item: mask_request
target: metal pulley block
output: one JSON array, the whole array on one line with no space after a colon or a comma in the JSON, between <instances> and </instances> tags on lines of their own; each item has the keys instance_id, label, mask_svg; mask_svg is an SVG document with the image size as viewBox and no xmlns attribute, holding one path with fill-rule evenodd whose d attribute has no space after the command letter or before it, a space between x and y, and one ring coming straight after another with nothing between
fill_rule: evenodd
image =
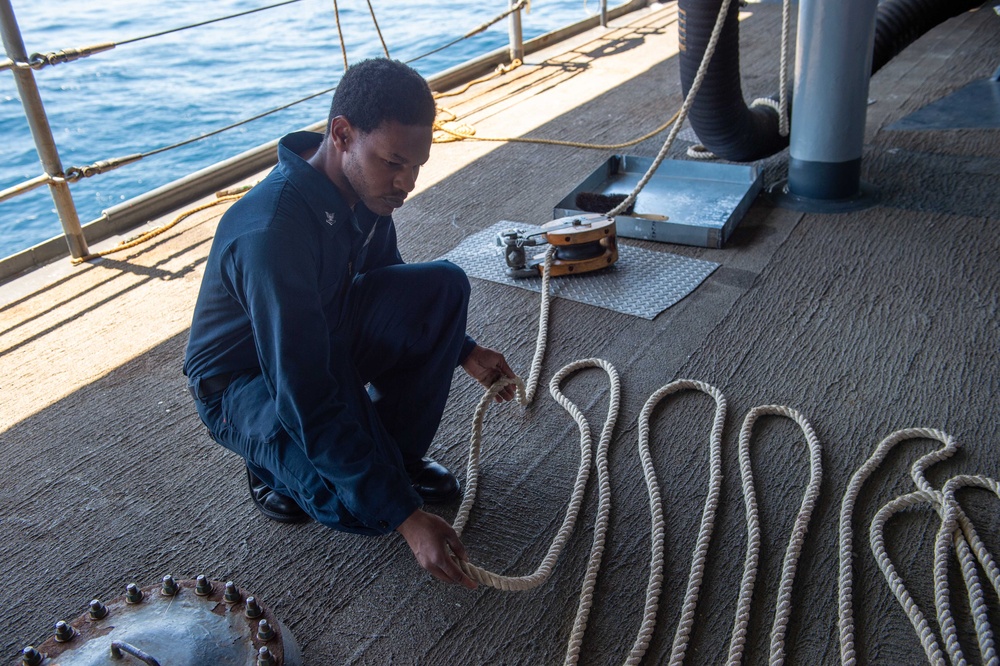
<instances>
[{"instance_id":1,"label":"metal pulley block","mask_svg":"<svg viewBox=\"0 0 1000 666\"><path fill-rule=\"evenodd\" d=\"M615 221L601 214L579 214L556 219L545 224L536 232L527 235L516 229L501 232L496 239L497 244L504 248L508 276L518 278L537 276L543 272L545 256L544 252L528 257L525 248L548 244L555 248L549 275L555 276L594 271L613 265L618 258L615 228Z\"/></svg>"},{"instance_id":2,"label":"metal pulley block","mask_svg":"<svg viewBox=\"0 0 1000 666\"><path fill-rule=\"evenodd\" d=\"M24 666L204 666L302 666L302 658L292 633L257 599L240 591L232 582L211 581L202 575L193 580L177 580L165 575L162 584L141 588L134 584L127 585L126 594L105 604L95 598L90 602L88 611L72 622L57 622L54 635L37 647L30 646L23 648L19 665Z\"/></svg>"}]
</instances>

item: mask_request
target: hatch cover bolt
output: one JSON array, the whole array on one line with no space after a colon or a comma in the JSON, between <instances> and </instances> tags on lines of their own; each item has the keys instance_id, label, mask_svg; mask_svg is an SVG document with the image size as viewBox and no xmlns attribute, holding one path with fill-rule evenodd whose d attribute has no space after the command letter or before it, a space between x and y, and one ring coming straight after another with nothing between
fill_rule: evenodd
<instances>
[{"instance_id":1,"label":"hatch cover bolt","mask_svg":"<svg viewBox=\"0 0 1000 666\"><path fill-rule=\"evenodd\" d=\"M126 603L131 604L137 604L142 602L143 598L143 593L135 583L131 583L127 585L126 596Z\"/></svg>"},{"instance_id":2,"label":"hatch cover bolt","mask_svg":"<svg viewBox=\"0 0 1000 666\"><path fill-rule=\"evenodd\" d=\"M241 594L232 581L228 581L225 585L224 601L232 605L241 601Z\"/></svg>"},{"instance_id":3,"label":"hatch cover bolt","mask_svg":"<svg viewBox=\"0 0 1000 666\"><path fill-rule=\"evenodd\" d=\"M62 643L71 641L76 635L75 629L70 625L64 621L61 620L55 624L55 641Z\"/></svg>"},{"instance_id":4,"label":"hatch cover bolt","mask_svg":"<svg viewBox=\"0 0 1000 666\"><path fill-rule=\"evenodd\" d=\"M39 666L45 657L32 646L26 646L22 651L21 662L22 666Z\"/></svg>"},{"instance_id":5,"label":"hatch cover bolt","mask_svg":"<svg viewBox=\"0 0 1000 666\"><path fill-rule=\"evenodd\" d=\"M108 612L109 612L106 606L97 599L92 599L89 604L89 617L93 620L100 620L107 616Z\"/></svg>"},{"instance_id":6,"label":"hatch cover bolt","mask_svg":"<svg viewBox=\"0 0 1000 666\"><path fill-rule=\"evenodd\" d=\"M266 642L270 640L274 637L275 633L273 629L266 619L261 619L258 626L257 637L261 640Z\"/></svg>"},{"instance_id":7,"label":"hatch cover bolt","mask_svg":"<svg viewBox=\"0 0 1000 666\"><path fill-rule=\"evenodd\" d=\"M275 666L275 660L268 647L264 646L259 649L257 660L257 666Z\"/></svg>"},{"instance_id":8,"label":"hatch cover bolt","mask_svg":"<svg viewBox=\"0 0 1000 666\"><path fill-rule=\"evenodd\" d=\"M161 595L166 596L173 596L177 594L179 590L178 586L172 575L165 575L162 580L162 586L160 592Z\"/></svg>"},{"instance_id":9,"label":"hatch cover bolt","mask_svg":"<svg viewBox=\"0 0 1000 666\"><path fill-rule=\"evenodd\" d=\"M200 596L207 596L212 593L213 587L210 581L203 575L197 575L196 582L195 593Z\"/></svg>"},{"instance_id":10,"label":"hatch cover bolt","mask_svg":"<svg viewBox=\"0 0 1000 666\"><path fill-rule=\"evenodd\" d=\"M261 616L263 612L255 597L249 596L246 601L245 615L249 618L253 619Z\"/></svg>"}]
</instances>

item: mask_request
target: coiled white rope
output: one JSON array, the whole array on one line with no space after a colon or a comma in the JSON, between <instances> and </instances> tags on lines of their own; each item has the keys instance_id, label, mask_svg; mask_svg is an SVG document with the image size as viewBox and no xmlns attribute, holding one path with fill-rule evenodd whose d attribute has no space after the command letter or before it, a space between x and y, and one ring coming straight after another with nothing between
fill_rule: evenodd
<instances>
[{"instance_id":1,"label":"coiled white rope","mask_svg":"<svg viewBox=\"0 0 1000 666\"><path fill-rule=\"evenodd\" d=\"M959 476L949 480L941 491L932 489L924 474L929 466L952 456L960 446L951 436L938 430L914 428L896 431L882 441L868 460L854 475L843 500L840 519L840 543L839 614L842 665L851 666L857 663L854 640L853 601L853 532L851 524L854 505L863 483L881 463L892 448L901 442L913 439L931 439L942 443L942 447L919 458L911 467L911 476L918 490L891 500L878 511L870 526L870 539L872 550L880 569L915 630L930 664L945 666L949 661L955 665L967 663L959 643L950 607L950 592L947 578L949 549L954 545L968 592L982 663L992 666L1000 666L976 566L977 561L1000 596L1000 572L954 495L958 488L972 486L992 490L1000 499L1000 488L994 480L979 476ZM942 650L930 624L906 588L885 549L884 526L895 513L920 506L929 506L939 514L942 522L935 541L934 564L935 610L946 650Z\"/></svg>"},{"instance_id":2,"label":"coiled white rope","mask_svg":"<svg viewBox=\"0 0 1000 666\"><path fill-rule=\"evenodd\" d=\"M779 72L779 99L776 103L772 98L757 98L751 103L750 107L766 106L775 110L778 115L780 136L787 137L790 132L790 122L788 108L787 90L788 86L789 54L791 38L790 33L790 26L791 0L783 0L782 15L782 23Z\"/></svg>"},{"instance_id":3,"label":"coiled white rope","mask_svg":"<svg viewBox=\"0 0 1000 666\"><path fill-rule=\"evenodd\" d=\"M1000 571L958 503L955 495L958 489L964 487L977 487L990 490L1000 499L1000 482L983 476L960 475L947 481L941 495L944 511L942 524L937 537L935 552L935 604L943 638L953 664L963 661L954 622L950 611L947 557L950 543L954 543L962 565L962 571L969 596L982 662L994 666L1000 663L995 648L992 629L988 620L985 603L975 564L976 559L987 575L997 596L1000 597Z\"/></svg>"},{"instance_id":4,"label":"coiled white rope","mask_svg":"<svg viewBox=\"0 0 1000 666\"><path fill-rule=\"evenodd\" d=\"M549 383L550 394L576 420L580 434L580 464L564 520L540 565L533 573L522 576L507 576L493 573L466 561L459 563L465 573L478 582L505 591L531 590L547 580L575 525L580 512L592 460L598 471L598 504L593 541L564 663L577 664L591 608L593 594L602 558L611 508L611 489L608 468L608 451L620 404L620 379L614 367L602 359L592 358L572 362L558 371ZM650 447L650 419L654 409L667 396L685 390L700 390L715 399L716 407L709 443L710 479L681 613L672 646L670 664L682 665L691 634L720 495L722 479L721 443L726 414L726 397L716 388L703 382L677 379L653 393L645 404L638 419L638 449L649 496L651 517L651 542L650 569L642 620L625 664L639 665L656 628L659 597L663 582L665 524L661 496ZM756 525L756 504L749 458L749 442L755 420L762 415L781 415L795 420L805 434L810 450L810 481L786 551L772 637L772 664L782 663L784 634L791 608L791 592L797 561L821 479L819 443L810 425L800 413L787 407L765 406L756 408L747 415L740 441L741 459L748 510L748 563L753 558L753 572L744 576L739 613L729 663L738 664L742 652L759 547L759 529ZM515 384L518 403L529 405L534 394L545 352L550 304L550 270L555 248L548 248L543 266L538 338L528 381L501 379L486 391L474 413L465 494L453 524L460 536L476 499L484 413L502 387ZM588 423L580 409L561 392L561 383L576 371L595 366L607 372L610 384L608 412L595 457Z\"/></svg>"},{"instance_id":5,"label":"coiled white rope","mask_svg":"<svg viewBox=\"0 0 1000 666\"><path fill-rule=\"evenodd\" d=\"M839 557L840 567L838 583L839 593L839 607L838 618L840 634L841 663L845 666L854 666L857 662L854 640L853 597L853 531L852 522L854 506L863 484L896 445L903 441L917 438L932 439L944 444L943 448L922 457L915 463L911 474L920 489L922 485L928 486L927 491L932 492L923 477L923 472L931 463L948 458L957 450L959 445L947 434L937 430L915 428L896 431L884 439L869 458L852 476L842 501L839 525Z\"/></svg>"},{"instance_id":6,"label":"coiled white rope","mask_svg":"<svg viewBox=\"0 0 1000 666\"><path fill-rule=\"evenodd\" d=\"M662 580L664 526L658 488L649 450L649 420L653 409L663 398L681 390L690 389L702 391L715 399L716 407L709 443L710 471L709 487L703 510L701 523L692 558L687 587L680 617L673 641L669 663L675 665L682 664L695 618L695 613L712 533L723 479L721 457L721 442L727 409L725 397L717 388L702 382L690 380L677 380L654 392L647 401L639 418L639 444L643 467L650 493L653 516L653 555L651 559L651 571L650 586L654 581L653 572L658 580ZM652 591L647 588L647 605ZM650 619L644 618L644 628ZM652 621L655 623L655 608ZM638 663L638 659L627 663Z\"/></svg>"}]
</instances>

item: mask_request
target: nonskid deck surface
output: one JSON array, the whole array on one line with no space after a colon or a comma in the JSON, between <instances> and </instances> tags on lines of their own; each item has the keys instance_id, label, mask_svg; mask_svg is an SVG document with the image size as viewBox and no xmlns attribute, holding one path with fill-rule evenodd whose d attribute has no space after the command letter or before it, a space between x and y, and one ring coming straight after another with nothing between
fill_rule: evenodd
<instances>
[{"instance_id":1,"label":"nonskid deck surface","mask_svg":"<svg viewBox=\"0 0 1000 666\"><path fill-rule=\"evenodd\" d=\"M722 264L695 292L651 321L557 298L539 395L531 408L506 407L488 414L478 500L464 538L475 563L513 575L535 570L561 521L578 463L577 427L545 392L551 374L570 361L593 356L609 360L622 374L623 399L610 460L614 508L581 664L622 663L639 626L649 558L648 501L636 450L639 412L650 393L677 377L699 379L720 388L730 402L722 449L725 480L686 663L715 665L724 659L734 616L746 541L736 444L743 415L755 405L777 403L802 411L823 444L824 479L796 576L786 648L791 663L837 663L837 518L849 477L890 431L911 426L938 428L959 438L963 450L928 473L935 486L960 471L1000 477L995 399L1000 390L996 357L1000 344L999 140L991 130L902 132L883 129L921 106L995 70L1000 38L995 15L984 10L944 23L901 54L872 79L863 178L880 190L880 205L858 213L825 215L777 209L758 199L728 245L720 250L645 243L641 246ZM0 287L3 485L0 501L0 607L7 609L1 651L11 661L23 645L44 640L56 621L81 615L90 599L120 596L128 582L149 585L165 575L233 580L265 601L296 635L308 663L545 664L561 662L589 550L597 491L590 487L579 523L549 581L534 591L516 594L445 587L421 571L400 538L359 538L311 525L287 526L262 520L248 500L240 462L210 441L193 410L180 369L190 316L219 209L201 212L145 246L83 268L54 267ZM518 135L614 143L638 136L662 123L680 104L675 7L620 18L613 32L594 31L528 59L524 68L444 102L485 137ZM554 205L611 152L536 145L463 142L435 146L417 193L396 215L403 255L409 262L432 259L500 220L547 221ZM669 656L708 482L711 400L685 392L654 413L652 447L666 508L666 565L659 617L646 662L659 663ZM805 440L788 420L762 419L753 446L763 544L745 663L764 662L784 546L808 476ZM921 645L877 568L867 543L867 523L886 500L913 489L907 466L934 443L904 443L865 486L855 514L855 612L861 663L909 664L924 661ZM474 279L469 331L527 373L535 341L538 295ZM887 532L890 554L919 605L932 617L931 549L938 521L926 510L894 518ZM778 5L751 5L742 26L743 86L748 99L777 90ZM469 424L481 390L459 373L432 454L464 476ZM587 414L597 437L609 395L603 373L588 371L569 380L564 390ZM998 504L972 492L964 500L993 554L1000 553ZM966 604L954 596L963 646L975 658ZM769 183L783 175L788 151L763 163ZM655 155L663 135L628 149L629 154ZM986 595L997 622L997 599Z\"/></svg>"}]
</instances>

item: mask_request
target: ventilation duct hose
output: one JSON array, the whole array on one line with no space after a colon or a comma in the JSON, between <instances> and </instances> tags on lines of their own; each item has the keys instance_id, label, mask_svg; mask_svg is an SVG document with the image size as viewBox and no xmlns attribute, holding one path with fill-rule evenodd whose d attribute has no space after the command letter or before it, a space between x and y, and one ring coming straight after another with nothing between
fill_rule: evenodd
<instances>
[{"instance_id":1,"label":"ventilation duct hose","mask_svg":"<svg viewBox=\"0 0 1000 666\"><path fill-rule=\"evenodd\" d=\"M739 37L738 15L740 7L738 0L732 0L715 52L709 65L703 83L690 109L688 118L700 141L717 156L731 161L748 162L764 158L778 152L788 145L788 138L779 135L777 113L769 107L748 107L744 100L740 80ZM699 66L722 4L721 0L679 0L679 13L680 73L683 92L687 95Z\"/></svg>"},{"instance_id":2,"label":"ventilation duct hose","mask_svg":"<svg viewBox=\"0 0 1000 666\"><path fill-rule=\"evenodd\" d=\"M709 151L724 159L737 162L750 162L769 157L788 146L788 138L779 135L777 111L765 106L748 107L744 100L740 79L738 1L732 0L720 38L702 86L689 112L689 121L699 140ZM872 74L924 34L939 24L983 4L982 0L889 0L878 5L873 49ZM687 94L693 81L722 3L721 0L679 0L680 73L683 93Z\"/></svg>"},{"instance_id":3,"label":"ventilation duct hose","mask_svg":"<svg viewBox=\"0 0 1000 666\"><path fill-rule=\"evenodd\" d=\"M872 75L878 71L894 57L928 31L947 20L983 5L983 0L889 0L879 4L877 10L872 63Z\"/></svg>"}]
</instances>

